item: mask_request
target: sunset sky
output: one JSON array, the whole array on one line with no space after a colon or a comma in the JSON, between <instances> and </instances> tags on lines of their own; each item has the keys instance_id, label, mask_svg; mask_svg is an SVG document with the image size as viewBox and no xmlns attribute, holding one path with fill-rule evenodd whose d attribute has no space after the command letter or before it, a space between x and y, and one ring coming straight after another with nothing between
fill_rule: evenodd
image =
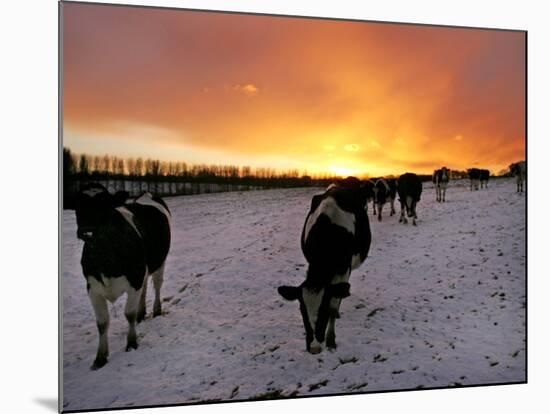
<instances>
[{"instance_id":1,"label":"sunset sky","mask_svg":"<svg viewBox=\"0 0 550 414\"><path fill-rule=\"evenodd\" d=\"M347 175L375 175L400 174L406 171L429 173L444 165L457 170L478 165L496 172L525 157L525 36L523 32L480 30L214 13L63 3L63 144L74 152L183 161L192 164L229 164Z\"/></svg>"}]
</instances>

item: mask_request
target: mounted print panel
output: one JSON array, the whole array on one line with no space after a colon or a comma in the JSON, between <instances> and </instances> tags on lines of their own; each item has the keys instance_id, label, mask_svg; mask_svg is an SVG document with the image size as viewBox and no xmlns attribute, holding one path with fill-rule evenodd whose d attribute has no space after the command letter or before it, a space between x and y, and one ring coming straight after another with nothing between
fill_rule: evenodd
<instances>
[{"instance_id":1,"label":"mounted print panel","mask_svg":"<svg viewBox=\"0 0 550 414\"><path fill-rule=\"evenodd\" d=\"M526 383L526 31L519 31L145 7L61 2L60 75L63 209L61 235L61 408L64 412L474 386Z\"/></svg>"}]
</instances>

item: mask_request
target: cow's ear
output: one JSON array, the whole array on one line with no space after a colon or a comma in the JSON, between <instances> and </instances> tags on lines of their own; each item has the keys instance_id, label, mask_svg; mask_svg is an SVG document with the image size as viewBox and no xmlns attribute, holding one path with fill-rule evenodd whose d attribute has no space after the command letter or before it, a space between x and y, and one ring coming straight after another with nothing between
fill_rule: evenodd
<instances>
[{"instance_id":1,"label":"cow's ear","mask_svg":"<svg viewBox=\"0 0 550 414\"><path fill-rule=\"evenodd\" d=\"M277 290L280 295L285 299L291 301L297 300L300 297L301 293L301 288L297 287L289 286L279 286Z\"/></svg>"},{"instance_id":2,"label":"cow's ear","mask_svg":"<svg viewBox=\"0 0 550 414\"><path fill-rule=\"evenodd\" d=\"M129 193L126 191L117 191L113 196L113 202L115 206L120 206L124 205L124 204L129 197Z\"/></svg>"},{"instance_id":3,"label":"cow's ear","mask_svg":"<svg viewBox=\"0 0 550 414\"><path fill-rule=\"evenodd\" d=\"M328 293L333 297L342 299L347 297L350 296L350 284L345 282L341 282L343 283L338 283L333 285L329 285L327 289L328 289Z\"/></svg>"}]
</instances>

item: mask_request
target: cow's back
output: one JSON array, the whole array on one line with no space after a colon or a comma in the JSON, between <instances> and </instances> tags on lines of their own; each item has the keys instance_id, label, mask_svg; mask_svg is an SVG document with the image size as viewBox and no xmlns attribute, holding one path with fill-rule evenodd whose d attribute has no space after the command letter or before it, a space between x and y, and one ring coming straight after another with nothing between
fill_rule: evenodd
<instances>
[{"instance_id":1,"label":"cow's back","mask_svg":"<svg viewBox=\"0 0 550 414\"><path fill-rule=\"evenodd\" d=\"M156 271L164 262L168 254L171 240L170 223L170 214L167 208L159 209L155 204L159 202L151 199L154 203L140 203L140 198L133 202L124 206L133 213L135 219L135 223L143 239L146 250L146 260L149 273Z\"/></svg>"},{"instance_id":2,"label":"cow's back","mask_svg":"<svg viewBox=\"0 0 550 414\"><path fill-rule=\"evenodd\" d=\"M130 285L135 289L139 289L142 285L147 268L146 257L146 246L138 231L131 223L132 215L128 210L120 209L113 209L103 224L97 228L93 239L85 242L81 260L82 269L85 277L92 276L102 283L101 277L114 278L123 276L127 278Z\"/></svg>"},{"instance_id":3,"label":"cow's back","mask_svg":"<svg viewBox=\"0 0 550 414\"><path fill-rule=\"evenodd\" d=\"M422 183L420 179L416 174L410 173L405 173L399 177L398 182L398 192L400 199L404 200L407 196L411 196L415 201L419 201L421 196L422 188Z\"/></svg>"},{"instance_id":4,"label":"cow's back","mask_svg":"<svg viewBox=\"0 0 550 414\"><path fill-rule=\"evenodd\" d=\"M365 260L370 246L371 236L368 217L362 204L353 205L349 192L333 193L337 200L331 196L324 196L321 200L317 198L312 204L312 208L305 221L302 233L301 242L302 250L310 266L308 276L313 275L316 279L314 283L319 284L330 283L331 278L336 274L343 274L349 270L354 256L360 257L360 262Z\"/></svg>"}]
</instances>

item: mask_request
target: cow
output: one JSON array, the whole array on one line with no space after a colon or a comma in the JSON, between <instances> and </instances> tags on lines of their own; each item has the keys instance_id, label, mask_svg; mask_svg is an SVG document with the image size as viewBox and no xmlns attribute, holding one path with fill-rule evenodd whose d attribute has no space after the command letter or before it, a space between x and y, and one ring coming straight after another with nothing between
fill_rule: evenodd
<instances>
[{"instance_id":1,"label":"cow","mask_svg":"<svg viewBox=\"0 0 550 414\"><path fill-rule=\"evenodd\" d=\"M405 173L399 177L398 182L397 189L401 206L401 213L399 222L407 223L407 218L405 215L405 210L407 216L413 220L413 225L416 225L417 214L416 211L416 204L420 201L422 189L422 183L419 177L413 173Z\"/></svg>"},{"instance_id":2,"label":"cow","mask_svg":"<svg viewBox=\"0 0 550 414\"><path fill-rule=\"evenodd\" d=\"M77 227L77 237L84 242L81 261L81 266L86 282L87 292L95 314L99 336L99 344L96 357L90 369L96 370L106 365L109 354L108 338L109 316L107 301L114 303L123 293L127 294L124 314L129 324L126 351L138 348L136 329L136 322L140 322L145 316L145 300L148 275L152 275L155 292L153 316L161 315L160 289L162 285L165 263L170 246L171 236L170 226L171 214L163 200L146 193L132 200L128 200L128 193L122 192L112 194L102 185L92 183L84 188L76 195L75 208Z\"/></svg>"},{"instance_id":3,"label":"cow","mask_svg":"<svg viewBox=\"0 0 550 414\"><path fill-rule=\"evenodd\" d=\"M368 214L368 205L372 200L373 210L373 214L376 215L376 210L375 189L375 181L374 181L370 179L363 182L363 186L366 192L366 203L365 208Z\"/></svg>"},{"instance_id":4,"label":"cow","mask_svg":"<svg viewBox=\"0 0 550 414\"><path fill-rule=\"evenodd\" d=\"M523 184L526 179L526 163L525 161L521 161L512 164L509 166L511 175L516 177L517 192L523 192Z\"/></svg>"},{"instance_id":5,"label":"cow","mask_svg":"<svg viewBox=\"0 0 550 414\"><path fill-rule=\"evenodd\" d=\"M490 175L490 171L486 169L480 169L480 185L481 189L486 188L487 188L488 183Z\"/></svg>"},{"instance_id":6,"label":"cow","mask_svg":"<svg viewBox=\"0 0 550 414\"><path fill-rule=\"evenodd\" d=\"M435 170L432 177L432 181L436 190L436 202L445 202L446 189L449 181L450 176L450 172L448 168L442 167L441 169Z\"/></svg>"},{"instance_id":7,"label":"cow","mask_svg":"<svg viewBox=\"0 0 550 414\"><path fill-rule=\"evenodd\" d=\"M472 168L467 170L469 178L470 178L470 191L474 190L472 189L479 190L480 186L480 182L481 170L477 168Z\"/></svg>"},{"instance_id":8,"label":"cow","mask_svg":"<svg viewBox=\"0 0 550 414\"><path fill-rule=\"evenodd\" d=\"M346 183L330 186L324 193L313 196L310 209L305 221L301 236L301 249L308 263L306 278L299 286L278 286L278 293L286 300L299 302L306 335L306 350L312 354L321 353L326 339L326 348L336 349L335 319L340 317L339 310L342 299L350 295L350 287L349 280L351 271L359 267L366 259L371 243L371 234L368 215L365 210L366 194L365 187L348 179Z\"/></svg>"},{"instance_id":9,"label":"cow","mask_svg":"<svg viewBox=\"0 0 550 414\"><path fill-rule=\"evenodd\" d=\"M375 193L375 202L378 208L378 221L382 221L382 211L384 204L388 201L390 201L390 216L395 215L395 210L394 205L397 189L396 183L394 179L387 179L381 178L376 181L374 189Z\"/></svg>"}]
</instances>

